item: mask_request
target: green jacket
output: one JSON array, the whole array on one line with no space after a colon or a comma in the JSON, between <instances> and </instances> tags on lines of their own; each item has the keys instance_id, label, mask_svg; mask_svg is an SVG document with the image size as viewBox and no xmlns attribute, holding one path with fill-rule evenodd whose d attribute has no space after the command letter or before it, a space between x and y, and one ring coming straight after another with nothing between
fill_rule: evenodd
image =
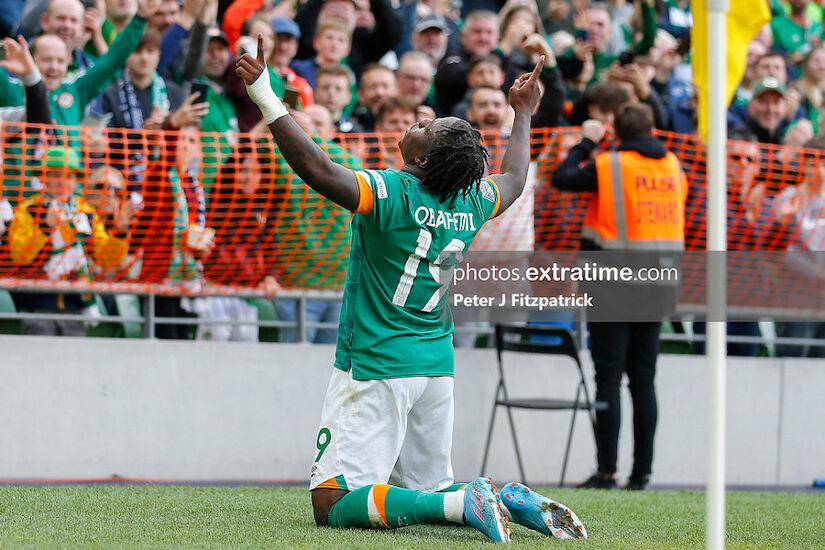
<instances>
[{"instance_id":1,"label":"green jacket","mask_svg":"<svg viewBox=\"0 0 825 550\"><path fill-rule=\"evenodd\" d=\"M75 78L67 79L55 90L49 93L53 121L58 125L75 126L79 125L84 116L86 107L92 100L103 92L109 84L115 81L127 59L137 46L143 34L147 20L136 15L112 44L108 52L99 58L91 68ZM7 78L0 78L0 98L14 98L18 102L9 105L24 105L24 88L20 81L13 81Z\"/></svg>"}]
</instances>

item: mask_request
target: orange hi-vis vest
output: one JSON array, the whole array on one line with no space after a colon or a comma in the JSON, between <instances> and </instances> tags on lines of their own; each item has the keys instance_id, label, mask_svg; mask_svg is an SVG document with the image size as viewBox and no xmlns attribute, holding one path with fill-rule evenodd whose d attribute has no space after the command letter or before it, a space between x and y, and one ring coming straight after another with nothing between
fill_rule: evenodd
<instances>
[{"instance_id":1,"label":"orange hi-vis vest","mask_svg":"<svg viewBox=\"0 0 825 550\"><path fill-rule=\"evenodd\" d=\"M679 166L677 157L669 152L661 159L647 158L636 151L613 151L599 153L595 159L598 179L598 191L590 200L582 231L582 237L591 240L602 248L608 250L684 250L685 206L687 191L687 181Z\"/></svg>"}]
</instances>

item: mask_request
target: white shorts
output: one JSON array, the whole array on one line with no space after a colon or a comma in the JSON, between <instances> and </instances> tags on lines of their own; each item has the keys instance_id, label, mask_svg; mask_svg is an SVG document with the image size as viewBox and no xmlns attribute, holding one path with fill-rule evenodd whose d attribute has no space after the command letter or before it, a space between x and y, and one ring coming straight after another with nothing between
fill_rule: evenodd
<instances>
[{"instance_id":1,"label":"white shorts","mask_svg":"<svg viewBox=\"0 0 825 550\"><path fill-rule=\"evenodd\" d=\"M453 389L455 380L451 377L416 377L361 381L352 379L352 373L335 368L326 392L310 480L310 488L335 488L354 490L368 485L388 483L405 488L434 491L444 489L453 483L451 452L454 412Z\"/></svg>"}]
</instances>

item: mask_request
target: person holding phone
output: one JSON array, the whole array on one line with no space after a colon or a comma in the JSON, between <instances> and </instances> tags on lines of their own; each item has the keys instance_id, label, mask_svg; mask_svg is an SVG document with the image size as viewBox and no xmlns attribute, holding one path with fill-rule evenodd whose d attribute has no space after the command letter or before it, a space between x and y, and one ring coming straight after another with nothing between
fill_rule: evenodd
<instances>
[{"instance_id":1,"label":"person holding phone","mask_svg":"<svg viewBox=\"0 0 825 550\"><path fill-rule=\"evenodd\" d=\"M208 103L194 93L187 97L183 89L175 83L161 77L157 72L160 55L161 35L155 28L147 27L135 50L127 59L126 67L120 77L104 91L103 107L105 112L112 114L110 127L138 129L180 128L188 124L199 123L201 117L208 113Z\"/></svg>"}]
</instances>

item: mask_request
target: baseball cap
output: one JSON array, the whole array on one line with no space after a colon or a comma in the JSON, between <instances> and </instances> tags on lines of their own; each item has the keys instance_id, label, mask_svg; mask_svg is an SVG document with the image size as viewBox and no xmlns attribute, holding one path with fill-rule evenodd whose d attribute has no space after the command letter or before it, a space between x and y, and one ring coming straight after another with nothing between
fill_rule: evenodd
<instances>
[{"instance_id":1,"label":"baseball cap","mask_svg":"<svg viewBox=\"0 0 825 550\"><path fill-rule=\"evenodd\" d=\"M427 15L418 19L415 24L413 30L415 32L420 32L432 28L436 28L446 33L449 33L449 28L443 16L439 15Z\"/></svg>"},{"instance_id":2,"label":"baseball cap","mask_svg":"<svg viewBox=\"0 0 825 550\"><path fill-rule=\"evenodd\" d=\"M50 168L67 169L78 172L83 172L83 167L79 153L74 149L67 147L61 147L56 146L47 148L39 164L43 168Z\"/></svg>"},{"instance_id":3,"label":"baseball cap","mask_svg":"<svg viewBox=\"0 0 825 550\"><path fill-rule=\"evenodd\" d=\"M276 17L270 20L275 34L288 34L298 39L301 37L301 32L297 23L293 20L286 17Z\"/></svg>"},{"instance_id":4,"label":"baseball cap","mask_svg":"<svg viewBox=\"0 0 825 550\"><path fill-rule=\"evenodd\" d=\"M779 80L774 77L766 77L758 81L754 89L752 97L756 98L765 93L770 92L774 92L779 94L784 97L786 92L786 88Z\"/></svg>"},{"instance_id":5,"label":"baseball cap","mask_svg":"<svg viewBox=\"0 0 825 550\"><path fill-rule=\"evenodd\" d=\"M214 39L220 40L228 47L228 41L221 29L217 27L212 27L207 30L207 37L210 41Z\"/></svg>"}]
</instances>

